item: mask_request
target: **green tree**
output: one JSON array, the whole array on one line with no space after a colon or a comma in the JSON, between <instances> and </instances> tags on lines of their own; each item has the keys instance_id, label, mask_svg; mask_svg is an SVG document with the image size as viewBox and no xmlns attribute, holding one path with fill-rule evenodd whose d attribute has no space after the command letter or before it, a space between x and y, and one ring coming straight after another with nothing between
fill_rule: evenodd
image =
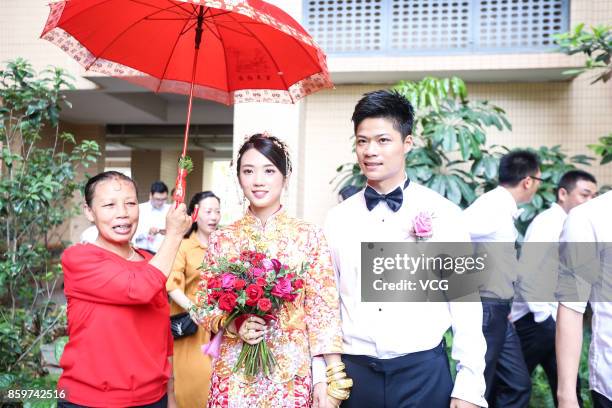
<instances>
[{"instance_id":1,"label":"green tree","mask_svg":"<svg viewBox=\"0 0 612 408\"><path fill-rule=\"evenodd\" d=\"M559 51L569 55L584 53L587 57L584 68L575 69L566 71L563 73L570 75L582 74L586 72L595 71L597 74L591 84L601 81L605 83L612 78L612 25L605 26L603 25L592 27L590 32L584 29L584 24L579 24L573 30L566 33L558 34L554 36L555 42L559 47ZM606 136L600 137L598 143L588 145L597 155L601 157L601 165L612 162L612 132Z\"/></svg>"},{"instance_id":2,"label":"green tree","mask_svg":"<svg viewBox=\"0 0 612 408\"><path fill-rule=\"evenodd\" d=\"M559 47L559 51L569 55L584 53L587 57L584 68L575 69L564 72L569 75L581 74L590 71L596 71L597 75L591 84L601 81L605 83L612 78L612 26L607 26L601 25L592 27L590 32L584 29L584 24L578 24L573 30L568 32L554 35L554 40Z\"/></svg>"},{"instance_id":3,"label":"green tree","mask_svg":"<svg viewBox=\"0 0 612 408\"><path fill-rule=\"evenodd\" d=\"M60 69L48 69L38 73L23 58L8 62L0 72L0 199L0 388L7 388L33 381L40 384L44 375L40 347L43 342L50 342L65 332L65 306L56 303L53 296L62 272L58 257L64 246L60 239L62 223L79 212L72 197L83 185L78 180L88 165L97 162L100 153L97 143L93 141L76 142L74 136L60 131L59 115L61 102L68 104L62 91L72 88L68 75Z\"/></svg>"}]
</instances>

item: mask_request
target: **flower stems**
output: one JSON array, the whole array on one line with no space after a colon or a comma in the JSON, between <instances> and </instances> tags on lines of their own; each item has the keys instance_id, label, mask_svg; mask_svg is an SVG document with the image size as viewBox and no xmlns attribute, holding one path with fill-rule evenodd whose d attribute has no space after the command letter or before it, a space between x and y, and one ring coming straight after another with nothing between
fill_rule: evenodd
<instances>
[{"instance_id":1,"label":"flower stems","mask_svg":"<svg viewBox=\"0 0 612 408\"><path fill-rule=\"evenodd\" d=\"M237 361L232 372L236 372L242 368L245 375L253 377L262 371L267 377L271 374L273 367L278 364L270 351L265 340L253 345L244 342Z\"/></svg>"}]
</instances>

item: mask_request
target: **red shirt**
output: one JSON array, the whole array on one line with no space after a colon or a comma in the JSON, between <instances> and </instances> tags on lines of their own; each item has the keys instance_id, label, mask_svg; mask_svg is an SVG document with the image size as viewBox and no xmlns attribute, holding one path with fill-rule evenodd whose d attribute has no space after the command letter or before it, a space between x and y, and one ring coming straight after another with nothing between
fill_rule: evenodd
<instances>
[{"instance_id":1,"label":"red shirt","mask_svg":"<svg viewBox=\"0 0 612 408\"><path fill-rule=\"evenodd\" d=\"M162 398L167 391L167 381L171 374L171 367L167 358L172 355L173 343L169 321L169 306L165 289L166 278L161 271L148 263L152 255L139 251L146 261L131 262L111 252L91 244L77 244L67 249L62 256L62 264L64 275L64 290L68 304L67 312L69 340L60 361L63 372L58 383L58 389L65 390L67 400L76 404L94 407L124 407L150 404Z\"/></svg>"}]
</instances>

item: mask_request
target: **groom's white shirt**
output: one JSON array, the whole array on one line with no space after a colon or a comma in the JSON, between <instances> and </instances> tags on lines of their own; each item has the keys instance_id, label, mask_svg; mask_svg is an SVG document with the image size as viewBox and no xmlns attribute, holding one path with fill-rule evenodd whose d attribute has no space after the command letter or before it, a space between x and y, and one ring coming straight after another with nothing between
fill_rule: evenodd
<instances>
[{"instance_id":1,"label":"groom's white shirt","mask_svg":"<svg viewBox=\"0 0 612 408\"><path fill-rule=\"evenodd\" d=\"M381 202L369 212L366 206L363 190L333 208L328 214L325 226L325 232L338 278L340 296L344 347L344 354L365 355L381 359L387 359L433 348L439 344L448 328L452 327L454 334L452 356L457 362L457 374L452 396L486 408L484 375L486 344L482 331L482 308L480 302L434 303L361 303L360 276L360 242L388 242L415 241L409 234L412 220L420 211L427 211L433 214L433 236L429 241L448 242L470 242L470 237L459 208L437 193L412 181L404 191L404 202L397 212L390 211L386 203ZM324 363L319 358L312 367L315 384L324 374Z\"/></svg>"}]
</instances>

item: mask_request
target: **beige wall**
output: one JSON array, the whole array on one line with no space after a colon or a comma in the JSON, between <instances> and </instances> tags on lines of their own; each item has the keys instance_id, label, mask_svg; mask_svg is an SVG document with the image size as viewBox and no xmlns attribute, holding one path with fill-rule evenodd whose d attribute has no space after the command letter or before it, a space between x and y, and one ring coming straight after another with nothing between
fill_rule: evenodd
<instances>
[{"instance_id":1,"label":"beige wall","mask_svg":"<svg viewBox=\"0 0 612 408\"><path fill-rule=\"evenodd\" d=\"M80 175L80 181L86 179L86 176L93 176L100 172L104 171L105 153L105 127L97 125L81 125L66 123L61 123L61 131L72 133L78 144L84 140L92 140L98 143L102 154L96 164L85 169L85 173ZM65 225L68 231L63 235L63 239L69 240L73 242L79 242L81 233L91 224L82 213L72 218ZM81 205L84 201L82 194L75 194L73 201Z\"/></svg>"}]
</instances>

